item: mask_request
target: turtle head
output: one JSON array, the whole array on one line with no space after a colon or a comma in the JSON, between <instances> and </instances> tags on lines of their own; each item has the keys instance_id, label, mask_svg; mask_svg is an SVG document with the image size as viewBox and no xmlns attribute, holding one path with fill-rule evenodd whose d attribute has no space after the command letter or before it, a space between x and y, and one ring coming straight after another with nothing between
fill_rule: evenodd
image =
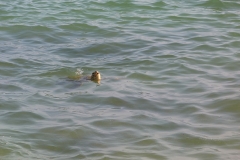
<instances>
[{"instance_id":1,"label":"turtle head","mask_svg":"<svg viewBox=\"0 0 240 160\"><path fill-rule=\"evenodd\" d=\"M100 72L96 71L94 72L93 72L91 76L91 80L96 81L102 80L101 79L101 77Z\"/></svg>"}]
</instances>

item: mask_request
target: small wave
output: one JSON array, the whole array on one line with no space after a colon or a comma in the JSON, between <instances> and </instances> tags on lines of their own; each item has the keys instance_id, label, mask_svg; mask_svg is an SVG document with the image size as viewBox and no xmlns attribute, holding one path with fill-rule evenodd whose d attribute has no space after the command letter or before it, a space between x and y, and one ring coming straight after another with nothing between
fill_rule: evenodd
<instances>
[{"instance_id":1,"label":"small wave","mask_svg":"<svg viewBox=\"0 0 240 160\"><path fill-rule=\"evenodd\" d=\"M236 10L238 10L240 6L240 3L237 1L232 1L216 0L207 0L203 3L198 5L206 8L211 8L216 10L219 11L227 10L229 11L238 9Z\"/></svg>"},{"instance_id":2,"label":"small wave","mask_svg":"<svg viewBox=\"0 0 240 160\"><path fill-rule=\"evenodd\" d=\"M16 112L9 112L3 115L3 118L2 116L1 121L5 121L5 123L15 125L26 125L33 124L39 121L40 120L46 119L44 117L36 113L27 111L18 111Z\"/></svg>"}]
</instances>

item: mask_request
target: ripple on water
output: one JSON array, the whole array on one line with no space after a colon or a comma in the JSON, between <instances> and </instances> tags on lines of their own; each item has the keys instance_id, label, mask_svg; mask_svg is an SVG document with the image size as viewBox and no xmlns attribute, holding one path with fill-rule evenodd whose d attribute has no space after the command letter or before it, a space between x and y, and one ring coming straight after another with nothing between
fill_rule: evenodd
<instances>
[{"instance_id":1,"label":"ripple on water","mask_svg":"<svg viewBox=\"0 0 240 160\"><path fill-rule=\"evenodd\" d=\"M10 125L15 125L19 126L20 125L22 126L27 125L34 124L38 121L40 121L44 119L44 117L43 117L37 113L30 112L24 111L26 112L22 111L17 111L19 112L9 112L4 114L2 118L2 121L6 122L4 123Z\"/></svg>"}]
</instances>

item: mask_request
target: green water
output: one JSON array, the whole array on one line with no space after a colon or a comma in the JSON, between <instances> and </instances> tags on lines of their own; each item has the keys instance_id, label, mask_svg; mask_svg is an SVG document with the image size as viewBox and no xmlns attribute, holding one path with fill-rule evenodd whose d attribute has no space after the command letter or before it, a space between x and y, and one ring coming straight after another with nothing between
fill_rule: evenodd
<instances>
[{"instance_id":1,"label":"green water","mask_svg":"<svg viewBox=\"0 0 240 160\"><path fill-rule=\"evenodd\" d=\"M91 0L54 0L50 1L24 0L7 1L1 0L0 5L0 152L0 160L31 160L35 159L48 160L73 160L77 159L102 160L211 160L240 159L240 28L240 18L239 13L240 3L236 0L201 0L197 1L183 0ZM78 69L85 75L89 75L96 70L101 71L102 79L100 85L90 81L73 81L66 78L75 74Z\"/></svg>"}]
</instances>

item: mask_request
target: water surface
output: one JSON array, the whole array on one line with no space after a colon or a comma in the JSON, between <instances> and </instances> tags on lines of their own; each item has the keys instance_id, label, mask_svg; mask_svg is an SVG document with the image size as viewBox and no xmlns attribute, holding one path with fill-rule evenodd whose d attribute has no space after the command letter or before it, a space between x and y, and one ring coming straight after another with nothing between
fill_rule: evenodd
<instances>
[{"instance_id":1,"label":"water surface","mask_svg":"<svg viewBox=\"0 0 240 160\"><path fill-rule=\"evenodd\" d=\"M207 0L191 1L183 0L179 1L173 0L121 0L74 0L68 1L64 0L42 1L30 0L0 1L0 51L1 55L0 64L0 122L0 159L54 159L58 160L77 159L121 160L174 159L200 159L234 159L240 159L240 126L240 92L240 21L239 12L240 2L233 0ZM84 75L88 75L97 70L101 72L103 78L100 85L89 81L82 83L71 81L65 78L73 74L79 69Z\"/></svg>"}]
</instances>

